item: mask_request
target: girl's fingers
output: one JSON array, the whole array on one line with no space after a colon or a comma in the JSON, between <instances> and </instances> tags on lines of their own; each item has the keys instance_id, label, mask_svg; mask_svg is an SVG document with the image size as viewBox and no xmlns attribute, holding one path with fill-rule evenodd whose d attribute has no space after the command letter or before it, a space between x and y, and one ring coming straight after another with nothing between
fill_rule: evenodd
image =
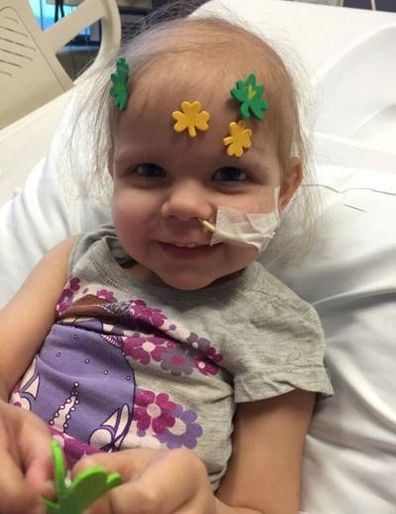
<instances>
[{"instance_id":1,"label":"girl's fingers","mask_svg":"<svg viewBox=\"0 0 396 514\"><path fill-rule=\"evenodd\" d=\"M153 459L136 479L124 485L123 489L110 493L111 514L133 514L143 512L155 514L160 512L166 514L177 514L188 510L188 504L195 504L190 512L200 512L210 514L215 511L209 505L213 498L206 469L200 459L188 450L178 449L159 454Z\"/></svg>"},{"instance_id":2,"label":"girl's fingers","mask_svg":"<svg viewBox=\"0 0 396 514\"><path fill-rule=\"evenodd\" d=\"M122 477L124 482L140 474L145 467L155 458L158 453L162 453L162 450L140 449L136 449L132 450L124 450L112 453L97 453L84 457L76 463L72 471L72 476L74 477L82 471L90 467L97 466L101 466L109 472L118 472Z\"/></svg>"},{"instance_id":3,"label":"girl's fingers","mask_svg":"<svg viewBox=\"0 0 396 514\"><path fill-rule=\"evenodd\" d=\"M53 489L51 483L53 476L53 461L51 447L51 435L46 425L38 418L33 415L29 421L29 425L24 425L21 431L19 444L22 461L22 465L25 472L26 481L37 489L40 495L48 497L52 495Z\"/></svg>"},{"instance_id":4,"label":"girl's fingers","mask_svg":"<svg viewBox=\"0 0 396 514\"><path fill-rule=\"evenodd\" d=\"M116 472L121 475L123 484L129 483L130 480L140 475L142 471L152 459L157 450L143 449L137 449L135 450L126 450L109 454L105 453L98 453L84 457L77 462L72 471L72 477L74 478L80 473L85 470L95 466L103 467L108 472ZM97 501L87 512L87 514L109 514L118 513L118 511L112 509L110 502L110 492ZM116 487L118 495L120 489L123 485Z\"/></svg>"},{"instance_id":5,"label":"girl's fingers","mask_svg":"<svg viewBox=\"0 0 396 514\"><path fill-rule=\"evenodd\" d=\"M209 513L214 512L213 505L214 500L205 468L200 459L187 450L157 451L131 450L125 450L116 454L92 456L88 460L95 461L95 465L101 465L109 471L119 471L125 480L123 484L113 489L90 509L89 514L133 514L143 512L152 513L175 514L188 511L188 505L193 502L195 506L191 511Z\"/></svg>"},{"instance_id":6,"label":"girl's fingers","mask_svg":"<svg viewBox=\"0 0 396 514\"><path fill-rule=\"evenodd\" d=\"M36 426L33 416L24 417L16 407L2 406L2 412L3 416L0 420L0 484L1 514L29 514L37 512L43 512L42 507L40 510L41 498L39 490L31 485L26 480L25 471L28 471L29 460L25 463L25 457L24 453L28 447L27 453L39 456L45 451L40 446L36 447L36 441L35 436L29 436L29 445L25 447L25 436L23 435L24 427L31 426L33 434L36 434Z\"/></svg>"},{"instance_id":7,"label":"girl's fingers","mask_svg":"<svg viewBox=\"0 0 396 514\"><path fill-rule=\"evenodd\" d=\"M39 512L44 512L42 507L40 511L41 500L40 496L34 488L27 485L22 472L16 464L14 460L9 454L2 451L1 454L0 479L1 514L35 514Z\"/></svg>"}]
</instances>

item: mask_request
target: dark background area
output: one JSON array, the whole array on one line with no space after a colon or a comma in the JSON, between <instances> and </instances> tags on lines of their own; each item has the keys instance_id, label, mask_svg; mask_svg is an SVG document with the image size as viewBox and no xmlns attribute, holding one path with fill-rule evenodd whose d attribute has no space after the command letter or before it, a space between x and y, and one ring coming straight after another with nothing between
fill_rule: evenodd
<instances>
[{"instance_id":1,"label":"dark background area","mask_svg":"<svg viewBox=\"0 0 396 514\"><path fill-rule=\"evenodd\" d=\"M376 0L376 4L377 10L396 12L396 0ZM371 4L370 0L344 0L344 7L360 8L364 8L371 9Z\"/></svg>"}]
</instances>

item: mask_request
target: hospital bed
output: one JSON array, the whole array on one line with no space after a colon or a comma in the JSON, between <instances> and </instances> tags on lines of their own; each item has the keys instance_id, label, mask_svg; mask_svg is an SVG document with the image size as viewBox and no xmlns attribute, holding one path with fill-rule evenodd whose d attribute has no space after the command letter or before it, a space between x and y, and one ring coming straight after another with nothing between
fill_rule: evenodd
<instances>
[{"instance_id":1,"label":"hospital bed","mask_svg":"<svg viewBox=\"0 0 396 514\"><path fill-rule=\"evenodd\" d=\"M303 468L301 514L394 514L396 510L396 389L393 378L396 358L396 66L396 14L275 0L212 0L200 9L218 12L239 22L245 20L276 43L277 49L291 66L302 56L317 104L317 116L314 123L314 157L317 179L303 187L316 189L321 199L316 239L305 258L285 262L275 257L287 242L280 240L263 260L269 269L315 306L322 320L327 340L326 362L333 381L335 397L318 402L307 439ZM63 154L73 116L72 106L78 96L77 85L44 106L0 131L0 188L3 205L0 211L0 304L6 302L41 255L57 242L68 235L92 228L109 218L109 207L96 197L83 201L77 194L68 194ZM79 170L72 170L74 187L79 188L79 178L84 172L84 149L82 144ZM290 216L286 221L297 235L299 228ZM32 142L35 146L33 154L24 151Z\"/></svg>"},{"instance_id":2,"label":"hospital bed","mask_svg":"<svg viewBox=\"0 0 396 514\"><path fill-rule=\"evenodd\" d=\"M58 60L57 53L70 41L84 29L100 21L102 38L97 57L91 65L91 69L100 64L113 51L119 47L121 38L121 24L116 0L86 0L71 14L45 31L41 31L36 22L28 0L0 0L0 129L7 127L0 131L0 175L2 182L0 193L0 205L23 184L32 163L36 163L44 154L54 129L75 85L84 79L85 73L75 82L70 78ZM23 158L20 162L15 156L20 155L23 147Z\"/></svg>"}]
</instances>

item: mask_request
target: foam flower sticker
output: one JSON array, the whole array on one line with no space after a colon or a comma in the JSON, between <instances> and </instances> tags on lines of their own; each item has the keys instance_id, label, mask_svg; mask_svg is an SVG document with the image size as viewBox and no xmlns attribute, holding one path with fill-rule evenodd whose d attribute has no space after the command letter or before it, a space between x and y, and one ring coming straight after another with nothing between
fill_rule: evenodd
<instances>
[{"instance_id":1,"label":"foam flower sticker","mask_svg":"<svg viewBox=\"0 0 396 514\"><path fill-rule=\"evenodd\" d=\"M110 90L110 94L114 99L116 105L121 111L125 110L127 106L129 93L128 89L129 67L128 63L126 62L125 58L118 58L116 65L116 72L111 75L112 86Z\"/></svg>"},{"instance_id":2,"label":"foam flower sticker","mask_svg":"<svg viewBox=\"0 0 396 514\"><path fill-rule=\"evenodd\" d=\"M269 105L267 101L262 98L264 91L264 85L256 85L256 76L252 73L247 77L246 81L240 80L236 81L236 87L230 91L233 98L241 103L240 112L244 118L249 118L252 113L257 119L263 120L265 111L269 109Z\"/></svg>"},{"instance_id":3,"label":"foam flower sticker","mask_svg":"<svg viewBox=\"0 0 396 514\"><path fill-rule=\"evenodd\" d=\"M201 110L201 104L198 100L191 103L185 100L181 105L181 111L173 111L172 116L176 122L173 129L177 132L181 132L187 129L190 137L195 137L197 134L196 129L205 131L209 128L208 123L210 116L208 112Z\"/></svg>"},{"instance_id":4,"label":"foam flower sticker","mask_svg":"<svg viewBox=\"0 0 396 514\"><path fill-rule=\"evenodd\" d=\"M229 124L230 136L228 136L223 139L224 145L228 146L227 151L228 156L234 156L239 157L243 155L245 149L249 149L251 147L252 141L251 143L252 130L246 127L243 121L236 122L232 122Z\"/></svg>"},{"instance_id":5,"label":"foam flower sticker","mask_svg":"<svg viewBox=\"0 0 396 514\"><path fill-rule=\"evenodd\" d=\"M108 473L103 469L99 467L93 467L85 470L78 474L71 484L67 486L64 465L64 461L62 449L57 441L53 439L52 446L52 451L54 460L55 474L55 485L57 501L44 499L47 514L83 514L90 505L112 488L121 484L121 476L117 473Z\"/></svg>"}]
</instances>

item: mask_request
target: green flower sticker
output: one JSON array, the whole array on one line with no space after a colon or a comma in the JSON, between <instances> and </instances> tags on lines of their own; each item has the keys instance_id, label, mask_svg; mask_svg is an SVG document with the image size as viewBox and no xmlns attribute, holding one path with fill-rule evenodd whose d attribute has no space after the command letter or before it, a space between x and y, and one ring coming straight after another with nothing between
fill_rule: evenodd
<instances>
[{"instance_id":1,"label":"green flower sticker","mask_svg":"<svg viewBox=\"0 0 396 514\"><path fill-rule=\"evenodd\" d=\"M121 111L125 110L127 106L129 93L128 89L129 67L128 63L126 62L125 58L118 58L116 65L116 73L111 74L111 80L113 85L110 91L110 94L114 99L116 105Z\"/></svg>"},{"instance_id":2,"label":"green flower sticker","mask_svg":"<svg viewBox=\"0 0 396 514\"><path fill-rule=\"evenodd\" d=\"M99 467L92 467L81 472L73 481L69 486L66 483L63 452L58 442L53 439L52 446L52 451L54 460L55 476L56 501L44 499L47 514L83 514L90 505L112 488L121 484L121 476L117 473L108 473L103 469Z\"/></svg>"},{"instance_id":3,"label":"green flower sticker","mask_svg":"<svg viewBox=\"0 0 396 514\"><path fill-rule=\"evenodd\" d=\"M262 120L264 117L264 111L269 110L269 105L267 101L262 98L264 91L264 85L256 85L256 76L252 73L247 77L246 81L238 80L235 88L231 89L231 94L234 99L242 104L240 110L243 118L249 118L253 114L258 119Z\"/></svg>"}]
</instances>

